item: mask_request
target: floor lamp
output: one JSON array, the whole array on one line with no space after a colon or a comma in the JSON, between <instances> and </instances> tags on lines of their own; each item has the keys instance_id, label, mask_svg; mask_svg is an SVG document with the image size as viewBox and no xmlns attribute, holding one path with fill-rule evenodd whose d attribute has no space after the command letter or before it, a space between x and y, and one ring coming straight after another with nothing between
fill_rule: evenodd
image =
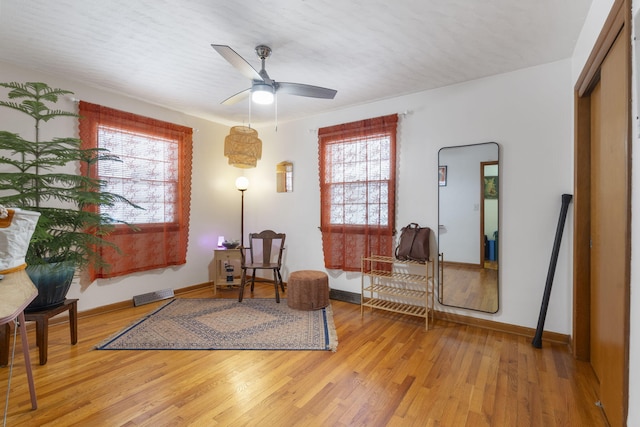
<instances>
[{"instance_id":1,"label":"floor lamp","mask_svg":"<svg viewBox=\"0 0 640 427\"><path fill-rule=\"evenodd\" d=\"M243 176L236 178L235 183L236 187L241 193L241 242L240 244L242 249L244 246L244 192L248 189L249 182L247 178Z\"/></svg>"}]
</instances>

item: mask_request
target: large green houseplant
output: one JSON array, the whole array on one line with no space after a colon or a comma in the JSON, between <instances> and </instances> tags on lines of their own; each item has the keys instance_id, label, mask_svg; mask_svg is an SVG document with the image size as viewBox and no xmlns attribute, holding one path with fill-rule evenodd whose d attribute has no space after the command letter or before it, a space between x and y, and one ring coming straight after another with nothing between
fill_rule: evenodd
<instances>
[{"instance_id":1,"label":"large green houseplant","mask_svg":"<svg viewBox=\"0 0 640 427\"><path fill-rule=\"evenodd\" d=\"M8 89L7 100L0 100L0 107L12 109L29 116L34 128L22 134L30 134L29 138L7 131L0 131L0 205L36 211L41 213L26 256L27 272L39 290L39 296L28 309L35 310L63 303L75 271L89 265L100 266L104 264L98 250L102 245L110 245L102 239L113 230L116 220L100 211L100 206L111 206L119 202L130 203L126 198L103 190L103 182L78 173L81 163L88 165L101 161L118 161L117 157L102 149L84 149L79 138L69 137L43 139L41 126L50 120L61 117L78 117L76 113L54 107L60 97L71 95L70 91L50 87L46 84L33 82L19 83L0 83L0 87Z\"/></svg>"}]
</instances>

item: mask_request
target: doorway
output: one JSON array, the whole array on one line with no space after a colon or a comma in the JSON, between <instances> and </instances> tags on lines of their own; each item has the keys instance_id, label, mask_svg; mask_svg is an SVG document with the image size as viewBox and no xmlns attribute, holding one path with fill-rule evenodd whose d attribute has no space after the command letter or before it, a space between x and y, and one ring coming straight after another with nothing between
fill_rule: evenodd
<instances>
[{"instance_id":1,"label":"doorway","mask_svg":"<svg viewBox=\"0 0 640 427\"><path fill-rule=\"evenodd\" d=\"M498 218L499 170L498 161L480 162L480 179L481 187L479 200L481 201L480 212L480 229L481 245L480 252L481 268L496 270L498 269Z\"/></svg>"}]
</instances>

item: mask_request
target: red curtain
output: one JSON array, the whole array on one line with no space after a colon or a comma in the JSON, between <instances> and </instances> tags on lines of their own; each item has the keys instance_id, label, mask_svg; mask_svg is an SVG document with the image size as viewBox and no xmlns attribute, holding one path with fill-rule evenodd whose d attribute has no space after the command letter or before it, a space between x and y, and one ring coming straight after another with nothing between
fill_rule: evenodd
<instances>
[{"instance_id":1,"label":"red curtain","mask_svg":"<svg viewBox=\"0 0 640 427\"><path fill-rule=\"evenodd\" d=\"M116 139L108 143L111 154L120 156L123 162L117 178L108 183L109 191L123 196L146 209L124 214L126 218L118 218L137 225L137 232L125 225L116 225L116 230L104 239L118 246L120 253L107 245L97 249L109 267L88 269L89 280L125 275L130 273L185 264L188 241L191 189L192 149L192 128L185 127L81 101L79 107L79 134L84 148L94 148L99 146L99 134L103 145L106 139ZM89 176L102 179L100 163L89 167ZM137 172L141 170L161 178L152 181L140 179ZM142 161L138 155L141 151L147 153ZM88 173L84 164L80 173Z\"/></svg>"},{"instance_id":2,"label":"red curtain","mask_svg":"<svg viewBox=\"0 0 640 427\"><path fill-rule=\"evenodd\" d=\"M396 132L398 116L396 114L319 129L319 156L321 199L321 227L325 267L329 269L340 269L346 271L360 271L362 256L377 255L392 256L394 241L395 211Z\"/></svg>"}]
</instances>

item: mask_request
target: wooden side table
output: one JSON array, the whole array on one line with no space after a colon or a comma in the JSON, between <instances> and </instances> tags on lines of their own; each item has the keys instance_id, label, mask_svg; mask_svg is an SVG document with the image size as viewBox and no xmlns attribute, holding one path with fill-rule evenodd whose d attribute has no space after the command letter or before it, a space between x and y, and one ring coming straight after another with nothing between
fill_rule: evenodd
<instances>
[{"instance_id":1,"label":"wooden side table","mask_svg":"<svg viewBox=\"0 0 640 427\"><path fill-rule=\"evenodd\" d=\"M49 319L65 311L69 311L69 320L71 344L74 345L77 343L77 303L78 299L66 299L62 305L49 309L32 312L25 312L25 317L26 321L36 321L36 341L39 351L39 361L40 365L46 364L48 352L48 329Z\"/></svg>"},{"instance_id":2,"label":"wooden side table","mask_svg":"<svg viewBox=\"0 0 640 427\"><path fill-rule=\"evenodd\" d=\"M241 254L241 249L237 248L238 249L214 249L214 296L216 295L218 286L235 286L240 285L241 279L240 272L241 274L241 265L242 261ZM227 281L227 273L225 269L225 264L230 264L234 266L233 281Z\"/></svg>"}]
</instances>

